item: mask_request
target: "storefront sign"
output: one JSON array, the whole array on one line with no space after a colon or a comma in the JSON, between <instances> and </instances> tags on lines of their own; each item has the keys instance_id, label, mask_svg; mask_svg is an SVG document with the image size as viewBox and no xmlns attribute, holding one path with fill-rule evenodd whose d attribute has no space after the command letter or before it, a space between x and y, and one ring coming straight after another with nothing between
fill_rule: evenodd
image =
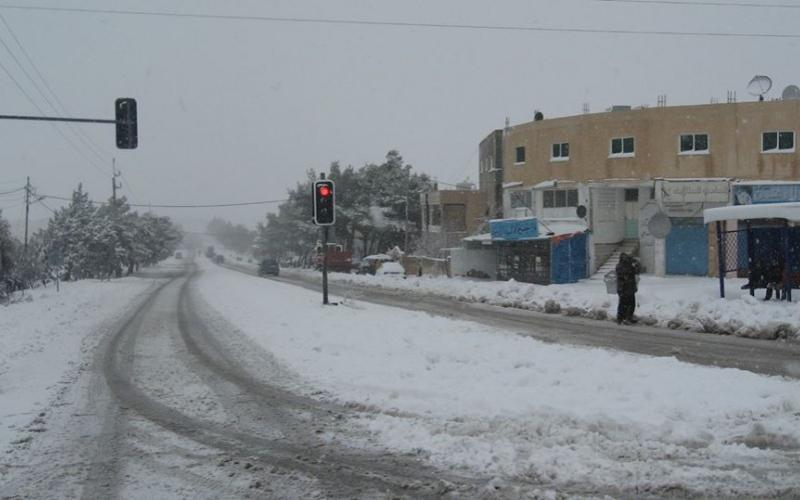
<instances>
[{"instance_id":1,"label":"storefront sign","mask_svg":"<svg viewBox=\"0 0 800 500\"><path fill-rule=\"evenodd\" d=\"M520 219L508 219L494 220L490 221L490 228L492 240L503 240L510 241L535 238L539 237L538 222L536 218L522 218Z\"/></svg>"},{"instance_id":2,"label":"storefront sign","mask_svg":"<svg viewBox=\"0 0 800 500\"><path fill-rule=\"evenodd\" d=\"M800 184L765 184L761 185L745 185L735 186L734 191L734 203L737 205L762 204L794 202L800 202Z\"/></svg>"}]
</instances>

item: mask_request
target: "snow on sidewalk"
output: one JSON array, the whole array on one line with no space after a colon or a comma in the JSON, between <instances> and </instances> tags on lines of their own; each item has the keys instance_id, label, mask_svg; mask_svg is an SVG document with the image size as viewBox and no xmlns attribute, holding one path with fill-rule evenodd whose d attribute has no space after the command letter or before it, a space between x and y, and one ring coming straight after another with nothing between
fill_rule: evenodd
<instances>
[{"instance_id":1,"label":"snow on sidewalk","mask_svg":"<svg viewBox=\"0 0 800 500\"><path fill-rule=\"evenodd\" d=\"M796 302L765 301L750 296L748 291L739 289L746 280L738 279L726 279L726 299L719 298L719 283L717 279L698 277L658 277L643 275L639 287L636 315L646 324L669 328L761 338L800 338L800 292L795 291ZM616 295L608 295L602 281L586 280L573 284L547 286L509 281L480 281L462 278L430 277L410 277L406 279L388 276L354 275L330 272L329 279L333 282L351 283L361 286L450 297L467 302L478 302L501 306L609 320L615 319L618 300ZM281 269L285 275L296 274L319 279L319 272L296 269ZM763 298L765 290L757 290L757 297Z\"/></svg>"},{"instance_id":2,"label":"snow on sidewalk","mask_svg":"<svg viewBox=\"0 0 800 500\"><path fill-rule=\"evenodd\" d=\"M667 358L653 358L598 349L548 344L469 322L358 302L323 308L318 293L204 264L204 273L195 284L203 298L238 328L307 381L309 394L319 388L335 400L381 411L365 412L359 423L384 445L402 452L416 453L434 463L459 466L499 477L522 477L562 487L589 483L597 487L636 486L652 493L686 490L712 495L773 493L789 487L800 493L800 476L797 472L800 443L800 385L795 381L737 370L695 366Z\"/></svg>"},{"instance_id":3,"label":"snow on sidewalk","mask_svg":"<svg viewBox=\"0 0 800 500\"><path fill-rule=\"evenodd\" d=\"M24 442L35 432L42 430L43 420L37 417L70 382L79 366L86 360L97 338L93 335L97 330L118 318L124 313L136 296L144 291L154 282L149 279L126 278L109 282L90 280L62 284L58 293L54 285L27 292L32 300L0 306L0 450L5 451L12 442Z\"/></svg>"}]
</instances>

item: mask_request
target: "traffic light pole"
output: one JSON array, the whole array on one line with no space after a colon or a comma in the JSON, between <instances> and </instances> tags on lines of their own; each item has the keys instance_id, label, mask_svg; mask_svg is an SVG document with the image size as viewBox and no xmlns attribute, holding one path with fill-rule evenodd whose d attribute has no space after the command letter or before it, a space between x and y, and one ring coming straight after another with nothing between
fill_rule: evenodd
<instances>
[{"instance_id":1,"label":"traffic light pole","mask_svg":"<svg viewBox=\"0 0 800 500\"><path fill-rule=\"evenodd\" d=\"M328 292L327 265L328 263L328 238L329 226L323 226L323 255L322 274L323 296L323 305L329 305Z\"/></svg>"},{"instance_id":2,"label":"traffic light pole","mask_svg":"<svg viewBox=\"0 0 800 500\"><path fill-rule=\"evenodd\" d=\"M106 119L91 119L79 118L57 117L34 116L12 115L0 115L0 119L15 120L40 121L74 122L81 123L101 123L110 124L123 123L116 120ZM126 122L122 124L128 124Z\"/></svg>"}]
</instances>

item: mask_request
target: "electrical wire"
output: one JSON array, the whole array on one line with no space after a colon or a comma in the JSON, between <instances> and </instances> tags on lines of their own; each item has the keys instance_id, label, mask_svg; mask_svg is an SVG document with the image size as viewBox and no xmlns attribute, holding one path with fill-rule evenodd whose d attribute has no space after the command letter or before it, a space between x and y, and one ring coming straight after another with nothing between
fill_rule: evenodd
<instances>
[{"instance_id":1,"label":"electrical wire","mask_svg":"<svg viewBox=\"0 0 800 500\"><path fill-rule=\"evenodd\" d=\"M22 191L26 189L27 188L23 186L23 187L9 191L4 192L0 192L0 195L5 195L14 193Z\"/></svg>"},{"instance_id":2,"label":"electrical wire","mask_svg":"<svg viewBox=\"0 0 800 500\"><path fill-rule=\"evenodd\" d=\"M67 109L49 84L47 80L34 62L32 58L24 47L21 41L3 15L0 12L0 19L15 42L23 56L39 78L54 100L60 107L65 116L71 116L71 114ZM81 129L74 126L70 123L64 124L103 162L107 162L107 158L99 152L103 149L94 141ZM52 103L19 61L1 37L0 39L2 44L11 55L23 71L28 78L34 85L39 93L58 115L59 111Z\"/></svg>"},{"instance_id":3,"label":"electrical wire","mask_svg":"<svg viewBox=\"0 0 800 500\"><path fill-rule=\"evenodd\" d=\"M127 190L134 202L138 203L139 201L133 189L132 185L129 180L125 177L123 172L122 171L118 171L119 174L121 178L125 181L125 185Z\"/></svg>"},{"instance_id":4,"label":"electrical wire","mask_svg":"<svg viewBox=\"0 0 800 500\"><path fill-rule=\"evenodd\" d=\"M131 207L156 208L210 208L233 207L256 205L261 205L279 203L290 201L287 199L277 199L275 200L266 200L230 203L208 204L189 204L185 205L159 204L127 204ZM45 199L51 199L65 201L71 201L71 198L48 195L41 195L41 197ZM108 204L106 202L98 202L89 200L92 203L102 205Z\"/></svg>"},{"instance_id":5,"label":"electrical wire","mask_svg":"<svg viewBox=\"0 0 800 500\"><path fill-rule=\"evenodd\" d=\"M163 11L104 9L68 7L36 6L13 4L0 4L0 8L30 11L39 11L73 13L182 18L195 19L297 23L310 24L348 25L462 30L562 33L591 34L640 35L692 37L800 39L800 34L782 33L687 31L588 28L556 27L515 25L494 25L446 23L390 21L326 18L266 16L250 15L184 13Z\"/></svg>"},{"instance_id":6,"label":"electrical wire","mask_svg":"<svg viewBox=\"0 0 800 500\"><path fill-rule=\"evenodd\" d=\"M44 203L43 199L41 198L37 200L38 203L51 212L55 215L57 214L57 212Z\"/></svg>"},{"instance_id":7,"label":"electrical wire","mask_svg":"<svg viewBox=\"0 0 800 500\"><path fill-rule=\"evenodd\" d=\"M690 6L736 7L749 8L773 8L800 9L800 5L794 4L762 4L751 2L724 2L702 1L672 0L594 0L599 2L612 3L644 4L665 5Z\"/></svg>"},{"instance_id":8,"label":"electrical wire","mask_svg":"<svg viewBox=\"0 0 800 500\"><path fill-rule=\"evenodd\" d=\"M4 64L0 60L0 69L2 69L20 91L26 98L39 112L41 116L47 115L19 82ZM75 144L63 131L53 123L50 123L53 127L62 137L69 144L92 166L105 177L107 176L100 167L79 148Z\"/></svg>"}]
</instances>

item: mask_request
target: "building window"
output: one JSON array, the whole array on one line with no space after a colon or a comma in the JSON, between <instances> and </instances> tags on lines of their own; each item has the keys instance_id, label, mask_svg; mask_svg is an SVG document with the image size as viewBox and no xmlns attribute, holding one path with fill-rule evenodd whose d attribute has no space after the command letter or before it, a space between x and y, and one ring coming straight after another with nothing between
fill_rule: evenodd
<instances>
[{"instance_id":1,"label":"building window","mask_svg":"<svg viewBox=\"0 0 800 500\"><path fill-rule=\"evenodd\" d=\"M552 146L552 152L551 161L564 161L569 159L569 143L553 143Z\"/></svg>"},{"instance_id":2,"label":"building window","mask_svg":"<svg viewBox=\"0 0 800 500\"><path fill-rule=\"evenodd\" d=\"M682 134L680 137L680 153L685 154L693 154L691 153L704 154L709 152L709 145L708 134Z\"/></svg>"},{"instance_id":3,"label":"building window","mask_svg":"<svg viewBox=\"0 0 800 500\"><path fill-rule=\"evenodd\" d=\"M510 204L512 209L519 208L532 208L532 192L528 190L523 191L510 191Z\"/></svg>"},{"instance_id":4,"label":"building window","mask_svg":"<svg viewBox=\"0 0 800 500\"><path fill-rule=\"evenodd\" d=\"M629 188L624 190L625 197L625 201L628 202L637 202L639 197L639 190L636 188Z\"/></svg>"},{"instance_id":5,"label":"building window","mask_svg":"<svg viewBox=\"0 0 800 500\"><path fill-rule=\"evenodd\" d=\"M543 208L553 208L578 207L578 189L568 189L566 190L545 190L543 193Z\"/></svg>"},{"instance_id":6,"label":"building window","mask_svg":"<svg viewBox=\"0 0 800 500\"><path fill-rule=\"evenodd\" d=\"M523 146L518 146L515 150L515 163L520 164L518 163L523 163L526 161L525 156L525 147Z\"/></svg>"},{"instance_id":7,"label":"building window","mask_svg":"<svg viewBox=\"0 0 800 500\"><path fill-rule=\"evenodd\" d=\"M443 222L442 227L445 232L461 232L466 231L466 205L460 204L447 204L443 206Z\"/></svg>"},{"instance_id":8,"label":"building window","mask_svg":"<svg viewBox=\"0 0 800 500\"><path fill-rule=\"evenodd\" d=\"M611 151L610 156L615 157L619 157L634 156L635 152L634 139L633 137L626 137L624 138L613 138L611 141Z\"/></svg>"},{"instance_id":9,"label":"building window","mask_svg":"<svg viewBox=\"0 0 800 500\"><path fill-rule=\"evenodd\" d=\"M795 135L794 131L777 131L775 132L764 132L762 136L762 152L795 152Z\"/></svg>"},{"instance_id":10,"label":"building window","mask_svg":"<svg viewBox=\"0 0 800 500\"><path fill-rule=\"evenodd\" d=\"M441 221L442 213L440 205L435 205L431 207L431 225L436 226L441 226Z\"/></svg>"}]
</instances>

